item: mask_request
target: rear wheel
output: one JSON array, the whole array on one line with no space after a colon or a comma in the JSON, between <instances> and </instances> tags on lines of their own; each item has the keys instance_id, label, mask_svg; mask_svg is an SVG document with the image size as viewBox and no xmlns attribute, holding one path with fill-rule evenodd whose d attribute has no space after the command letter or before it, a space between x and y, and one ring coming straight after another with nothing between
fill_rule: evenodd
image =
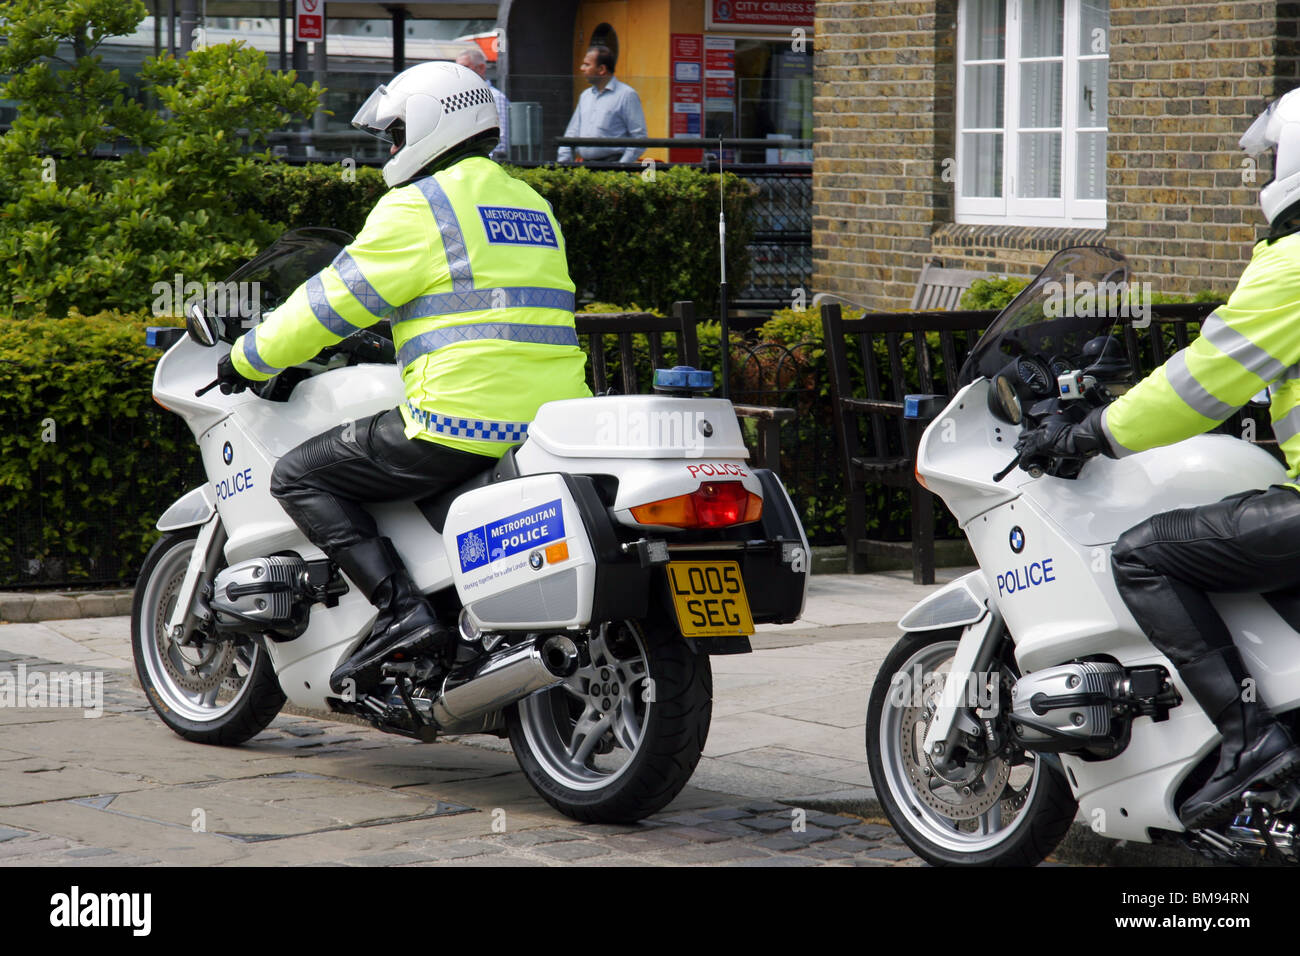
<instances>
[{"instance_id":1,"label":"rear wheel","mask_svg":"<svg viewBox=\"0 0 1300 956\"><path fill-rule=\"evenodd\" d=\"M260 733L278 713L286 700L260 638L236 641L203 641L191 646L172 639L166 628L196 542L197 528L164 535L148 554L135 589L131 622L133 654L140 683L153 708L170 729L191 741L222 745L237 745Z\"/></svg>"},{"instance_id":2,"label":"rear wheel","mask_svg":"<svg viewBox=\"0 0 1300 956\"><path fill-rule=\"evenodd\" d=\"M868 703L866 740L870 775L882 807L901 837L919 856L934 865L1031 866L1043 861L1065 835L1077 811L1077 804L1061 774L1040 755L1021 751L990 755L973 748L958 768L934 764L922 746L961 636L959 629L908 633L895 646L881 666ZM1011 662L1000 663L999 700L1007 707L1017 674Z\"/></svg>"},{"instance_id":3,"label":"rear wheel","mask_svg":"<svg viewBox=\"0 0 1300 956\"><path fill-rule=\"evenodd\" d=\"M510 740L520 766L537 793L560 812L584 822L633 822L661 810L681 791L693 772L706 741L711 716L712 682L708 656L693 652L682 637L668 626L628 620L604 625L583 650L580 669L557 686L520 701L509 713Z\"/></svg>"}]
</instances>

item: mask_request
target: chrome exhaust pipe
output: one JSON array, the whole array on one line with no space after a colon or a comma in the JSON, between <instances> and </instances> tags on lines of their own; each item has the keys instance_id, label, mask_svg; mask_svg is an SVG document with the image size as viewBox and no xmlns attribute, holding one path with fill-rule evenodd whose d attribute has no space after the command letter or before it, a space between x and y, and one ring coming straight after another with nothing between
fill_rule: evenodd
<instances>
[{"instance_id":1,"label":"chrome exhaust pipe","mask_svg":"<svg viewBox=\"0 0 1300 956\"><path fill-rule=\"evenodd\" d=\"M489 657L471 679L445 691L432 705L432 716L442 731L452 733L468 733L483 730L483 717L494 714L533 693L551 686L571 675L578 667L578 648L571 639L561 634L503 650Z\"/></svg>"}]
</instances>

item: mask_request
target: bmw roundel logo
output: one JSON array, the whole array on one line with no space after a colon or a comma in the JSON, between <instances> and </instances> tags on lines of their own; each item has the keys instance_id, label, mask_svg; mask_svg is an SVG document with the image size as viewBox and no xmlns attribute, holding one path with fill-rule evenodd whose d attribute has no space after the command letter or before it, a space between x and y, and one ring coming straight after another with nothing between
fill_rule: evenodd
<instances>
[{"instance_id":1,"label":"bmw roundel logo","mask_svg":"<svg viewBox=\"0 0 1300 956\"><path fill-rule=\"evenodd\" d=\"M535 551L530 554L528 559L530 567L534 570L540 570L543 565L543 559L542 555L539 551Z\"/></svg>"},{"instance_id":2,"label":"bmw roundel logo","mask_svg":"<svg viewBox=\"0 0 1300 956\"><path fill-rule=\"evenodd\" d=\"M1018 554L1022 552L1025 546L1025 537L1023 531L1019 526L1015 526L1011 530L1009 537L1010 546L1013 552Z\"/></svg>"},{"instance_id":3,"label":"bmw roundel logo","mask_svg":"<svg viewBox=\"0 0 1300 956\"><path fill-rule=\"evenodd\" d=\"M232 463L233 459L233 449L231 443L227 441L224 444L222 450L222 457L225 464L228 465Z\"/></svg>"}]
</instances>

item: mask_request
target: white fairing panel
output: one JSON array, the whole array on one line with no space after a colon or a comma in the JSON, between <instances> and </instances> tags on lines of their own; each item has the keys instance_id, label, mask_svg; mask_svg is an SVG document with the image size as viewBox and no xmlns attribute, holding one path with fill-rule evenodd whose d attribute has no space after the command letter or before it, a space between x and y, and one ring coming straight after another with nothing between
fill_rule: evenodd
<instances>
[{"instance_id":1,"label":"white fairing panel","mask_svg":"<svg viewBox=\"0 0 1300 956\"><path fill-rule=\"evenodd\" d=\"M1114 543L1126 530L1152 515L1173 508L1193 507L1216 502L1230 495L1287 481L1284 467L1260 447L1226 435L1204 435L1116 460L1100 456L1089 461L1075 480L1046 477L1024 483L1020 489L1076 541L1086 545Z\"/></svg>"},{"instance_id":2,"label":"white fairing panel","mask_svg":"<svg viewBox=\"0 0 1300 956\"><path fill-rule=\"evenodd\" d=\"M595 582L595 556L580 513L561 475L546 473L500 482L462 494L451 506L444 527L444 547L459 596L475 623L482 629L543 628L590 624Z\"/></svg>"},{"instance_id":3,"label":"white fairing panel","mask_svg":"<svg viewBox=\"0 0 1300 956\"><path fill-rule=\"evenodd\" d=\"M396 366L369 364L331 370L328 374L311 377L295 386L289 401L284 403L259 401L240 406L236 413L242 427L254 435L272 456L279 458L308 438L347 421L356 421L397 407L403 402L403 388Z\"/></svg>"},{"instance_id":4,"label":"white fairing panel","mask_svg":"<svg viewBox=\"0 0 1300 956\"><path fill-rule=\"evenodd\" d=\"M1101 457L1087 461L1078 479L1033 478L1017 468L998 483L992 477L1012 459L1019 429L999 421L987 410L989 383L982 378L960 392L923 436L918 471L960 520L979 563L983 581L1014 639L1022 674L1083 658L1100 657L1131 667L1155 663L1166 668L1184 700L1164 721L1136 718L1127 749L1114 759L1089 760L1063 753L1060 758L1085 819L1108 838L1149 841L1152 828L1179 831L1174 795L1192 768L1218 745L1218 732L1180 681L1171 662L1150 643L1117 593L1110 561L1114 543L1125 531L1157 513L1211 503L1233 494L1286 481L1283 466L1260 448L1228 436L1207 435L1115 460ZM1300 706L1300 636L1258 594L1210 595L1232 632L1263 701L1279 713ZM908 617L923 624L928 604L921 604ZM930 598L956 592L957 582Z\"/></svg>"}]
</instances>

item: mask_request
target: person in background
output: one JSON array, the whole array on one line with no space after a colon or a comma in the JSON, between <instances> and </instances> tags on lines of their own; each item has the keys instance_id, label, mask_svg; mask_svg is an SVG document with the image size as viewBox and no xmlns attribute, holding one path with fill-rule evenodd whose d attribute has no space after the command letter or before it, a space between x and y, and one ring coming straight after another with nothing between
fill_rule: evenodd
<instances>
[{"instance_id":1,"label":"person in background","mask_svg":"<svg viewBox=\"0 0 1300 956\"><path fill-rule=\"evenodd\" d=\"M588 49L579 69L591 86L582 93L565 133L565 137L646 137L646 127L642 105L636 90L614 77L615 60L609 47L596 45ZM578 153L582 160L635 163L644 151L643 147L579 147ZM560 146L556 162L574 163L573 149Z\"/></svg>"},{"instance_id":2,"label":"person in background","mask_svg":"<svg viewBox=\"0 0 1300 956\"><path fill-rule=\"evenodd\" d=\"M487 77L487 63L486 56L476 44L457 57L455 62L474 71L487 82L495 103L499 119L500 141L498 145L490 154L490 158L500 162L508 161L510 144L510 101Z\"/></svg>"}]
</instances>

